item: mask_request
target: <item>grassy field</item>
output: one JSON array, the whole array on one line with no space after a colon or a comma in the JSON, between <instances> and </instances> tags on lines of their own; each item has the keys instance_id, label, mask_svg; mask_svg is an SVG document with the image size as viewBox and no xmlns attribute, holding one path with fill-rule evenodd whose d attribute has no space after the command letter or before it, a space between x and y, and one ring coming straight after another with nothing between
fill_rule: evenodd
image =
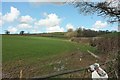
<instances>
[{"instance_id":1,"label":"grassy field","mask_svg":"<svg viewBox=\"0 0 120 80\"><path fill-rule=\"evenodd\" d=\"M5 35L3 36L2 37L2 53L3 69L3 73L6 78L6 76L8 77L12 75L13 78L14 77L18 77L19 73L19 71L22 69L26 69L22 72L24 73L24 77L37 76L42 74L46 74L52 72L53 71L53 67L57 65L55 63L58 61L66 59L66 56L71 60L69 57L69 56L73 56L75 60L77 59L74 55L78 56L77 57L81 55L77 55L80 53L85 53L88 51L86 50L95 51L95 48L92 47L88 45L84 44L80 44L63 39L50 38L44 37L40 37L22 36L17 36ZM67 66L75 68L77 65L75 67L69 65L74 65L70 63L72 62L68 62L68 64L66 65L66 69L68 68ZM91 58L89 57L89 59L93 59ZM63 65L65 62L64 60ZM29 74L27 73L28 71L29 73ZM27 69L26 67L27 65ZM11 75L9 75L10 73Z\"/></svg>"}]
</instances>

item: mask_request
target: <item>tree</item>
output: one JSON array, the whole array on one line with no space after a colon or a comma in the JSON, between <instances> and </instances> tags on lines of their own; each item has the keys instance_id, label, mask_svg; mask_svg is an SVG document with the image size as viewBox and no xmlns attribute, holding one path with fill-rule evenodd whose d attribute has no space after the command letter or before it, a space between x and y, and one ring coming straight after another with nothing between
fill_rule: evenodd
<instances>
[{"instance_id":1,"label":"tree","mask_svg":"<svg viewBox=\"0 0 120 80\"><path fill-rule=\"evenodd\" d=\"M119 22L120 22L120 9L118 5L120 4L120 1L118 0L110 0L108 1L106 0L102 2L101 1L97 2L83 2L85 1L81 2L75 2L75 0L73 1L73 5L74 4L76 8L78 8L80 13L86 15L93 14L97 13L98 16L102 16L106 18L108 18L108 20L110 23Z\"/></svg>"},{"instance_id":2,"label":"tree","mask_svg":"<svg viewBox=\"0 0 120 80\"><path fill-rule=\"evenodd\" d=\"M5 34L7 34L7 35L11 33L9 32L11 31L5 30Z\"/></svg>"},{"instance_id":3,"label":"tree","mask_svg":"<svg viewBox=\"0 0 120 80\"><path fill-rule=\"evenodd\" d=\"M23 35L24 33L24 31L20 31L20 34Z\"/></svg>"},{"instance_id":4,"label":"tree","mask_svg":"<svg viewBox=\"0 0 120 80\"><path fill-rule=\"evenodd\" d=\"M74 29L68 29L66 34L64 35L69 38L76 37L77 33L74 31L72 30Z\"/></svg>"},{"instance_id":5,"label":"tree","mask_svg":"<svg viewBox=\"0 0 120 80\"><path fill-rule=\"evenodd\" d=\"M81 27L80 29L79 27L77 30L76 28L77 36L78 37L79 37L83 36L82 31Z\"/></svg>"},{"instance_id":6,"label":"tree","mask_svg":"<svg viewBox=\"0 0 120 80\"><path fill-rule=\"evenodd\" d=\"M71 28L66 31L68 32L73 32L73 28L72 30Z\"/></svg>"}]
</instances>

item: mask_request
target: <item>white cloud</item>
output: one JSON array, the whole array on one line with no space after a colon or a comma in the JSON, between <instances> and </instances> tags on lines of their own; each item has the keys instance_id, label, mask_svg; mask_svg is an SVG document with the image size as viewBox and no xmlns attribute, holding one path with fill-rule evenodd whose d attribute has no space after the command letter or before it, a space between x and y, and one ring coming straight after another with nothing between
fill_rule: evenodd
<instances>
[{"instance_id":1,"label":"white cloud","mask_svg":"<svg viewBox=\"0 0 120 80\"><path fill-rule=\"evenodd\" d=\"M28 24L19 24L15 27L11 27L13 26L8 27L8 29L7 30L11 32L9 33L17 33L22 30L32 29L32 26Z\"/></svg>"},{"instance_id":2,"label":"white cloud","mask_svg":"<svg viewBox=\"0 0 120 80\"><path fill-rule=\"evenodd\" d=\"M98 31L100 30L96 28L91 28L91 30Z\"/></svg>"},{"instance_id":3,"label":"white cloud","mask_svg":"<svg viewBox=\"0 0 120 80\"><path fill-rule=\"evenodd\" d=\"M2 13L0 11L0 26L1 28L3 24L2 17Z\"/></svg>"},{"instance_id":4,"label":"white cloud","mask_svg":"<svg viewBox=\"0 0 120 80\"><path fill-rule=\"evenodd\" d=\"M47 17L48 14L45 12L44 11L43 16Z\"/></svg>"},{"instance_id":5,"label":"white cloud","mask_svg":"<svg viewBox=\"0 0 120 80\"><path fill-rule=\"evenodd\" d=\"M17 25L17 28L22 29L28 29L32 28L32 26L28 24L22 23L24 24L21 24Z\"/></svg>"},{"instance_id":6,"label":"white cloud","mask_svg":"<svg viewBox=\"0 0 120 80\"><path fill-rule=\"evenodd\" d=\"M93 28L97 29L106 28L108 26L107 22L98 21L97 20L93 26Z\"/></svg>"},{"instance_id":7,"label":"white cloud","mask_svg":"<svg viewBox=\"0 0 120 80\"><path fill-rule=\"evenodd\" d=\"M60 24L61 20L56 14L50 13L52 14L43 13L43 15L45 18L44 19L40 19L39 21L35 23L35 26L45 27L46 28L46 32L63 32L64 30L64 28L60 27Z\"/></svg>"},{"instance_id":8,"label":"white cloud","mask_svg":"<svg viewBox=\"0 0 120 80\"><path fill-rule=\"evenodd\" d=\"M61 3L61 4L64 4L65 2L72 2L75 1L75 2L81 2L84 1L84 2L90 2L91 0L28 0L29 2L50 2L56 4L56 3ZM57 2L55 3L55 2Z\"/></svg>"},{"instance_id":9,"label":"white cloud","mask_svg":"<svg viewBox=\"0 0 120 80\"><path fill-rule=\"evenodd\" d=\"M14 27L10 27L12 26L8 27L8 31L10 31L10 33L16 33L18 29Z\"/></svg>"},{"instance_id":10,"label":"white cloud","mask_svg":"<svg viewBox=\"0 0 120 80\"><path fill-rule=\"evenodd\" d=\"M11 7L10 10L10 12L5 14L3 17L3 20L8 22L12 22L17 19L20 14L20 12L17 8L13 7Z\"/></svg>"},{"instance_id":11,"label":"white cloud","mask_svg":"<svg viewBox=\"0 0 120 80\"><path fill-rule=\"evenodd\" d=\"M109 30L112 31L119 31L119 27L117 26L111 26Z\"/></svg>"},{"instance_id":12,"label":"white cloud","mask_svg":"<svg viewBox=\"0 0 120 80\"><path fill-rule=\"evenodd\" d=\"M66 26L67 30L69 29L73 29L74 31L74 26L72 24L68 23Z\"/></svg>"},{"instance_id":13,"label":"white cloud","mask_svg":"<svg viewBox=\"0 0 120 80\"><path fill-rule=\"evenodd\" d=\"M34 29L30 32L33 33L43 33L41 31Z\"/></svg>"},{"instance_id":14,"label":"white cloud","mask_svg":"<svg viewBox=\"0 0 120 80\"><path fill-rule=\"evenodd\" d=\"M49 27L53 27L59 25L61 20L56 14L50 13L52 14L44 14L46 15L45 18L46 19L41 19L37 22L34 24L37 26L42 26Z\"/></svg>"},{"instance_id":15,"label":"white cloud","mask_svg":"<svg viewBox=\"0 0 120 80\"><path fill-rule=\"evenodd\" d=\"M120 32L120 26L118 26L118 32Z\"/></svg>"},{"instance_id":16,"label":"white cloud","mask_svg":"<svg viewBox=\"0 0 120 80\"><path fill-rule=\"evenodd\" d=\"M59 26L55 26L53 27L48 27L46 30L46 32L50 32L48 33L53 32L64 32L64 28L63 28Z\"/></svg>"},{"instance_id":17,"label":"white cloud","mask_svg":"<svg viewBox=\"0 0 120 80\"><path fill-rule=\"evenodd\" d=\"M2 20L0 18L0 27L2 27Z\"/></svg>"},{"instance_id":18,"label":"white cloud","mask_svg":"<svg viewBox=\"0 0 120 80\"><path fill-rule=\"evenodd\" d=\"M30 16L28 15L25 16L21 16L20 18L20 22L23 23L30 23L35 20Z\"/></svg>"},{"instance_id":19,"label":"white cloud","mask_svg":"<svg viewBox=\"0 0 120 80\"><path fill-rule=\"evenodd\" d=\"M61 0L63 1L59 0L27 0L30 2L66 2L68 0Z\"/></svg>"}]
</instances>

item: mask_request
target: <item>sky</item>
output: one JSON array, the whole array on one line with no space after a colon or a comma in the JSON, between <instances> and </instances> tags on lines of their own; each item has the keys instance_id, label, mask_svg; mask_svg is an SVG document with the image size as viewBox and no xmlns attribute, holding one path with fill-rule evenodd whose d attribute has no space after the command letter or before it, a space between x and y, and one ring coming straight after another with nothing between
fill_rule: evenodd
<instances>
[{"instance_id":1,"label":"sky","mask_svg":"<svg viewBox=\"0 0 120 80\"><path fill-rule=\"evenodd\" d=\"M79 13L79 10L72 5L70 4L65 4L57 2L58 3L43 2L45 3L41 2L37 3L33 2L2 2L2 9L0 9L0 34L4 34L6 29L7 30L10 31L11 34L18 33L21 31L25 31L27 33L41 33L58 32L65 32L69 29L71 29L75 30L80 27L81 28L91 29L96 30L117 30L117 24L111 24L107 23L106 19L100 16L95 15L97 14L91 15L84 15ZM0 4L1 6L1 2Z\"/></svg>"}]
</instances>

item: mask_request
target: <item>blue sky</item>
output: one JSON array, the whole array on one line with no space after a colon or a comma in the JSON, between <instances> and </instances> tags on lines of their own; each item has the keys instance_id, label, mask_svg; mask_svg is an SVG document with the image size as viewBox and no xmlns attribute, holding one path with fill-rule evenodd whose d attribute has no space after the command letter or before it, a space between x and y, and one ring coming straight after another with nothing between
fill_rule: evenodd
<instances>
[{"instance_id":1,"label":"blue sky","mask_svg":"<svg viewBox=\"0 0 120 80\"><path fill-rule=\"evenodd\" d=\"M104 18L94 15L90 15L86 16L81 14L79 14L79 10L72 5L68 4L52 3L47 3L49 2L44 3L40 3L26 2L2 2L2 11L0 11L2 18L2 31L0 31L0 33L4 33L5 31L3 30L8 30L12 33L18 33L22 30L24 30L26 32L34 33L51 32L62 32L66 31L71 28L75 30L75 29L79 27L88 29L99 30L117 30L117 24L108 24Z\"/></svg>"}]
</instances>

